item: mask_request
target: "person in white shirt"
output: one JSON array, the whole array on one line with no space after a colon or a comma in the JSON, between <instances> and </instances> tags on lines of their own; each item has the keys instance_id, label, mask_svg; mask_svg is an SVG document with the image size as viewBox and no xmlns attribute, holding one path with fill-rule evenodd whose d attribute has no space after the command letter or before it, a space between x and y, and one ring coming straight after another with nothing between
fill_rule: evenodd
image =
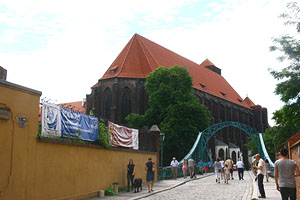
<instances>
[{"instance_id":1,"label":"person in white shirt","mask_svg":"<svg viewBox=\"0 0 300 200\"><path fill-rule=\"evenodd\" d=\"M222 157L220 162L221 164L221 179L225 178L224 177L224 161Z\"/></svg>"},{"instance_id":2,"label":"person in white shirt","mask_svg":"<svg viewBox=\"0 0 300 200\"><path fill-rule=\"evenodd\" d=\"M240 158L237 163L238 172L239 180L245 180L243 179L244 171L244 165L243 160L242 162Z\"/></svg>"},{"instance_id":3,"label":"person in white shirt","mask_svg":"<svg viewBox=\"0 0 300 200\"><path fill-rule=\"evenodd\" d=\"M264 189L263 181L264 177L266 174L266 169L264 160L262 159L261 158L259 154L255 154L257 155L255 157L258 162L258 166L254 166L254 168L258 169L257 170L258 183L259 191L261 195L261 196L258 197L260 198L266 198L266 197Z\"/></svg>"},{"instance_id":4,"label":"person in white shirt","mask_svg":"<svg viewBox=\"0 0 300 200\"><path fill-rule=\"evenodd\" d=\"M177 172L179 167L179 163L174 156L173 159L170 164L172 169L172 173L174 177L175 181L177 178Z\"/></svg>"}]
</instances>

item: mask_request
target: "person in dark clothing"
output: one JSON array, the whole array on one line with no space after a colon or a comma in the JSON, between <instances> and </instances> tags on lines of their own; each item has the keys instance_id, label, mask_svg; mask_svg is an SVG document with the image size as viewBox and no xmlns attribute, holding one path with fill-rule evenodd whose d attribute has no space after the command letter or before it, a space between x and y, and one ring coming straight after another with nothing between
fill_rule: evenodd
<instances>
[{"instance_id":1,"label":"person in dark clothing","mask_svg":"<svg viewBox=\"0 0 300 200\"><path fill-rule=\"evenodd\" d=\"M131 191L130 190L130 181L131 183L131 187L133 191L133 181L135 174L135 168L134 170L135 165L133 164L133 160L131 159L129 159L129 163L127 167L127 179L128 187L127 192Z\"/></svg>"},{"instance_id":2,"label":"person in dark clothing","mask_svg":"<svg viewBox=\"0 0 300 200\"><path fill-rule=\"evenodd\" d=\"M154 178L154 170L155 172L154 162L152 162L152 158L150 157L149 156L148 161L146 164L145 169L147 172L146 176L146 180L148 185L148 190L149 194L151 192L153 192Z\"/></svg>"}]
</instances>

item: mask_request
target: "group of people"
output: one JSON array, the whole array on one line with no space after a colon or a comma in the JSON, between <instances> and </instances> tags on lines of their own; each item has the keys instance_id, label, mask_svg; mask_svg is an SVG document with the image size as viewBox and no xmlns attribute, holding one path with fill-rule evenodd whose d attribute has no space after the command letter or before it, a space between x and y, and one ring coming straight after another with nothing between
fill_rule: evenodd
<instances>
[{"instance_id":1,"label":"group of people","mask_svg":"<svg viewBox=\"0 0 300 200\"><path fill-rule=\"evenodd\" d=\"M150 158L149 156L148 161L145 165L146 175L146 179L148 187L148 193L153 192L154 181L155 163L153 162L151 156ZM130 182L131 184L131 188L133 191L134 183L135 169L135 165L133 164L133 160L131 159L129 159L129 163L127 166L127 186L128 184L127 192L131 191L130 190Z\"/></svg>"},{"instance_id":2,"label":"group of people","mask_svg":"<svg viewBox=\"0 0 300 200\"><path fill-rule=\"evenodd\" d=\"M221 158L217 158L213 165L215 170L216 180L217 183L220 183L220 180L223 179L225 184L228 184L230 179L232 180L234 179L233 174L233 170L234 162L230 159L232 158L227 158L227 160L225 161ZM236 163L238 170L239 181L240 180L245 180L243 179L244 171L244 165L243 161L239 159L240 160Z\"/></svg>"},{"instance_id":3,"label":"group of people","mask_svg":"<svg viewBox=\"0 0 300 200\"><path fill-rule=\"evenodd\" d=\"M233 179L233 162L229 157L224 163L223 159L217 158L215 163L211 162L213 161L207 162L203 162L202 160L197 164L194 160L192 156L188 159L190 160L184 159L182 165L183 177L187 179L187 173L189 169L190 174L190 178L196 178L196 174L195 169L198 167L200 175L209 171L213 172L213 168L215 169L216 177L216 182L220 184L220 179L224 179L226 184L230 178ZM170 164L172 171L173 176L175 180L177 179L177 175L180 164L179 163L174 156ZM239 174L239 180L243 180L244 163L240 160L237 163L238 170Z\"/></svg>"},{"instance_id":4,"label":"group of people","mask_svg":"<svg viewBox=\"0 0 300 200\"><path fill-rule=\"evenodd\" d=\"M187 173L188 169L190 173L190 178L196 178L195 168L196 164L192 157L192 155L188 161L185 157L182 164L182 168L184 179L188 178L187 177ZM174 156L170 164L173 176L176 181L177 178L177 173L180 166L179 162L177 161L175 157Z\"/></svg>"},{"instance_id":5,"label":"group of people","mask_svg":"<svg viewBox=\"0 0 300 200\"><path fill-rule=\"evenodd\" d=\"M296 200L296 187L295 176L300 176L300 171L297 165L294 161L288 159L288 149L281 149L280 154L280 159L275 162L274 169L274 176L277 189L281 194L283 200L287 200L289 198L292 200ZM270 166L268 160L264 161L258 153L252 163L252 168L257 180L260 194L259 198L266 198L263 181L265 175L268 182L270 172ZM219 183L222 178L227 185L230 179L234 179L233 176L233 167L234 163L229 157L225 162L223 159L217 158L214 163L210 162L208 163L208 167L214 168L217 183ZM155 167L154 163L150 156L145 166L146 174L146 179L148 186L148 193L153 192ZM184 159L182 165L182 169L184 178L187 178L187 171L189 170L190 174L190 178L196 178L195 168L197 165L192 156L188 159L190 160ZM133 181L135 174L134 164L131 158L127 167L128 191L130 190L130 181L133 189ZM180 165L174 156L170 164L175 181L177 177L178 169ZM239 159L236 164L238 172L239 180L244 180L243 176L244 174L244 165L243 161ZM198 164L201 171L202 165L205 172L207 171L205 163L201 161Z\"/></svg>"},{"instance_id":6,"label":"group of people","mask_svg":"<svg viewBox=\"0 0 300 200\"><path fill-rule=\"evenodd\" d=\"M280 150L280 159L275 162L274 167L274 177L277 189L281 194L282 199L285 200L291 199L292 200L296 200L296 184L295 177L300 176L300 172L295 161L288 159L288 150L284 148ZM252 164L253 171L256 176L258 182L258 186L260 194L259 198L266 198L263 181L265 175L268 182L268 174L270 173L270 169L268 161L264 161L259 154L257 154Z\"/></svg>"}]
</instances>

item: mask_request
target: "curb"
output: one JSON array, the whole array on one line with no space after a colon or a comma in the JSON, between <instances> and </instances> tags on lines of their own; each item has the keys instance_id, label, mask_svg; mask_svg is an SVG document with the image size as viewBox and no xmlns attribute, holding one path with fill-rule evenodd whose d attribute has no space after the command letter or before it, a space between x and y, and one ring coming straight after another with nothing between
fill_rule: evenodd
<instances>
[{"instance_id":1,"label":"curb","mask_svg":"<svg viewBox=\"0 0 300 200\"><path fill-rule=\"evenodd\" d=\"M247 187L247 189L242 199L243 200L248 200L252 199L253 193L253 189L254 191L253 186L253 179L249 171L247 169L247 171L245 170L244 172L247 172L249 177L250 177L251 181L250 179L251 182L249 183L249 187Z\"/></svg>"},{"instance_id":2,"label":"curb","mask_svg":"<svg viewBox=\"0 0 300 200\"><path fill-rule=\"evenodd\" d=\"M252 182L252 191L251 200L256 200L260 199L258 197L258 189L257 182L253 179L255 179L254 176L254 174L249 172L248 171L250 178L251 176Z\"/></svg>"},{"instance_id":3,"label":"curb","mask_svg":"<svg viewBox=\"0 0 300 200\"><path fill-rule=\"evenodd\" d=\"M179 183L164 189L159 190L148 194L143 195L139 197L135 197L128 200L138 200L143 198L148 197L155 194L170 190L177 187L189 182L205 178L209 176L211 176L215 174L213 173L209 174L208 175L197 178L191 179L184 181L183 181Z\"/></svg>"}]
</instances>

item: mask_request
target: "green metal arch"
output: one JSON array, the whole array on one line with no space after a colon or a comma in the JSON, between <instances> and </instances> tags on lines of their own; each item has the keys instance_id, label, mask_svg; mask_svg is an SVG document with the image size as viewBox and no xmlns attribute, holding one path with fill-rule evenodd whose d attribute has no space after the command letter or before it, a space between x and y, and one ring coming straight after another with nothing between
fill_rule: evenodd
<instances>
[{"instance_id":1,"label":"green metal arch","mask_svg":"<svg viewBox=\"0 0 300 200\"><path fill-rule=\"evenodd\" d=\"M226 122L221 122L213 125L207 128L203 131L199 133L193 146L190 150L188 154L180 161L180 166L183 162L184 158L188 159L193 155L194 158L196 162L200 160L208 161L212 159L209 156L207 148L207 144L210 138L219 131L224 128L229 127L234 127L238 128L244 132L253 140L256 145L258 149L258 153L262 156L263 159L268 159L269 163L273 168L274 164L270 158L264 144L263 138L261 133L260 133L256 130L248 125L242 123L230 121L224 121ZM171 176L170 166L166 166L161 169L160 174L160 176L163 180L166 176L167 177ZM180 169L179 174L182 173Z\"/></svg>"},{"instance_id":2,"label":"green metal arch","mask_svg":"<svg viewBox=\"0 0 300 200\"><path fill-rule=\"evenodd\" d=\"M225 121L227 122L221 122L213 125L201 132L201 140L198 142L200 143L199 145L202 150L201 153L202 160L210 160L209 155L208 157L208 152L206 147L209 140L212 136L222 129L228 127L234 127L238 128L247 134L253 140L257 147L260 154L263 155L264 155L263 151L262 150L261 145L258 139L259 139L259 132L257 131L253 128L248 125L237 122L229 121Z\"/></svg>"}]
</instances>

